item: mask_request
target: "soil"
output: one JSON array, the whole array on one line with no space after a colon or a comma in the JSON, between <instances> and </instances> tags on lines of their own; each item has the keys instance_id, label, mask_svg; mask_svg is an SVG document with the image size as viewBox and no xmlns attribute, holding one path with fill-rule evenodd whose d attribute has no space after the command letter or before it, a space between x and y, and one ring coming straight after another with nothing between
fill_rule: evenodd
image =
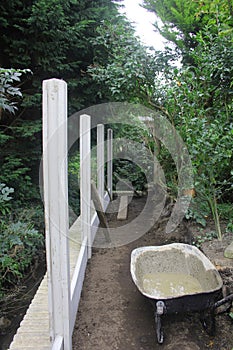
<instances>
[{"instance_id":1,"label":"soil","mask_svg":"<svg viewBox=\"0 0 233 350\"><path fill-rule=\"evenodd\" d=\"M165 234L165 227L168 219L166 214L145 233L141 237L134 233L146 232L146 224L144 220L134 223L134 218L139 217L145 206L146 197L134 197L129 205L128 218L124 221L117 220L117 209L120 203L116 200L112 201L107 217L110 228L124 228L129 223L128 233L131 238L129 243L119 246L102 248L98 246L98 240L101 235L101 227L97 233L97 243L93 249L93 254L88 263L75 326L73 336L73 350L154 350L158 349L169 350L233 350L233 322L229 314L231 303L221 309L217 309L218 313L215 317L216 323L216 331L214 336L209 336L201 325L199 313L191 313L167 315L163 316L164 344L158 344L156 339L153 309L150 303L138 290L132 280L130 272L130 254L133 249L141 246L160 245L176 242L183 242L194 241L201 232L205 238L206 232L213 231L213 223L209 222L205 230L201 231L197 225L180 224L176 230L169 234ZM222 241L214 240L203 243L200 248L217 267L223 280L226 293L233 293L233 259L226 259L223 255L224 249L232 241L232 234L225 234ZM145 220L151 220L148 216ZM132 239L134 234L136 238Z\"/></svg>"}]
</instances>

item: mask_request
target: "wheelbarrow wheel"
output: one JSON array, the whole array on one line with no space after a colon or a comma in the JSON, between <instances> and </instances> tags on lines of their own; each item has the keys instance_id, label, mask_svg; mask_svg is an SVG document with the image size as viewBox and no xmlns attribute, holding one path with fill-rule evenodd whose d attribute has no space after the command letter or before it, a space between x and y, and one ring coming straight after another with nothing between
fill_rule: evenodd
<instances>
[{"instance_id":1,"label":"wheelbarrow wheel","mask_svg":"<svg viewBox=\"0 0 233 350\"><path fill-rule=\"evenodd\" d=\"M210 308L209 310L204 310L201 314L201 322L203 327L207 333L208 334L211 336L213 336L215 333L215 317L214 308Z\"/></svg>"},{"instance_id":2,"label":"wheelbarrow wheel","mask_svg":"<svg viewBox=\"0 0 233 350\"><path fill-rule=\"evenodd\" d=\"M156 334L158 343L161 344L163 343L164 339L163 331L162 330L161 319L160 315L156 314L155 313L155 318L156 330Z\"/></svg>"}]
</instances>

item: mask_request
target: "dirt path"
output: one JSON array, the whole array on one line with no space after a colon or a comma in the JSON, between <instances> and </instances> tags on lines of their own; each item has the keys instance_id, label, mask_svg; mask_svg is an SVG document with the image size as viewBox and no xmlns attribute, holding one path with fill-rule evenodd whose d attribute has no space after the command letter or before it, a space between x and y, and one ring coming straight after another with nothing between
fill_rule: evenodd
<instances>
[{"instance_id":1,"label":"dirt path","mask_svg":"<svg viewBox=\"0 0 233 350\"><path fill-rule=\"evenodd\" d=\"M153 311L150 303L138 291L132 281L129 268L131 251L135 248L140 246L165 244L184 240L182 229L176 230L175 234L164 235L165 223L161 223L138 239L120 247L110 248L93 248L93 258L88 262L83 290L73 336L73 350L154 350L158 349L169 350L203 350L207 349L218 350L233 350L232 319L225 313L216 316L217 331L215 337L210 338L202 328L198 314L172 315L164 317L164 330L165 340L163 345L159 345L156 340ZM143 231L144 223L142 222L135 227L132 220L143 210L145 203L145 198L136 198L130 203L128 221L123 223L116 220L115 208L108 216L110 227L117 227L128 222L132 222L131 229ZM233 268L227 276L232 280Z\"/></svg>"}]
</instances>

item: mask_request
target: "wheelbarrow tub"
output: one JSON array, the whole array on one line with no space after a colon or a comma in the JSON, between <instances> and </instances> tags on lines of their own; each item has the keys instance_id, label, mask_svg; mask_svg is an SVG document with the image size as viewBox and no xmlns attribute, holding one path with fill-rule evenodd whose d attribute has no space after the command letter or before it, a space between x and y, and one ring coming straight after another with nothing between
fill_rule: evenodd
<instances>
[{"instance_id":1,"label":"wheelbarrow tub","mask_svg":"<svg viewBox=\"0 0 233 350\"><path fill-rule=\"evenodd\" d=\"M173 243L168 245L158 246L152 246L142 247L132 250L130 268L132 278L139 291L149 299L155 307L157 301L163 301L165 306L165 313L169 313L195 311L201 311L210 308L218 298L221 293L223 283L220 275L216 268L202 252L196 247L191 245L180 243ZM147 290L144 285L144 279L146 274L158 274L158 273L187 275L196 279L200 284L202 290L192 293L181 293L175 296L169 295L156 290L152 292Z\"/></svg>"}]
</instances>

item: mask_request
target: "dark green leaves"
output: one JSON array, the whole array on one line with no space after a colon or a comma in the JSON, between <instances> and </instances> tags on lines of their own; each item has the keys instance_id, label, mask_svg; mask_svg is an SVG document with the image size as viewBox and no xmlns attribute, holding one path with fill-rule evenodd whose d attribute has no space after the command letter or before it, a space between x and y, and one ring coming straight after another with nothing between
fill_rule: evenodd
<instances>
[{"instance_id":1,"label":"dark green leaves","mask_svg":"<svg viewBox=\"0 0 233 350\"><path fill-rule=\"evenodd\" d=\"M15 113L17 109L17 102L16 102L18 98L22 98L22 94L20 88L14 85L20 82L20 79L23 73L32 73L27 69L23 70L9 69L0 68L0 111L2 109L11 113ZM1 118L1 113L0 115L0 120Z\"/></svg>"}]
</instances>

